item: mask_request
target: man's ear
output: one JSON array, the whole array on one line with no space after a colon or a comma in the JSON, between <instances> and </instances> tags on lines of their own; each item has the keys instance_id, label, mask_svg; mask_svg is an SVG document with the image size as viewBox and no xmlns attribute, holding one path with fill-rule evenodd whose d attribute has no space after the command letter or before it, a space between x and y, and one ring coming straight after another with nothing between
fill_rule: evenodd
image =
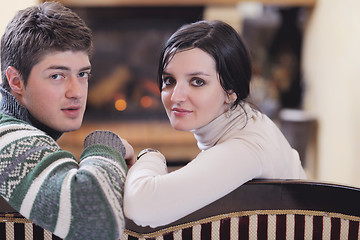
<instances>
[{"instance_id":1,"label":"man's ear","mask_svg":"<svg viewBox=\"0 0 360 240\"><path fill-rule=\"evenodd\" d=\"M9 66L6 70L6 76L11 90L15 93L19 95L22 95L24 88L24 83L17 69L16 70L13 66Z\"/></svg>"}]
</instances>

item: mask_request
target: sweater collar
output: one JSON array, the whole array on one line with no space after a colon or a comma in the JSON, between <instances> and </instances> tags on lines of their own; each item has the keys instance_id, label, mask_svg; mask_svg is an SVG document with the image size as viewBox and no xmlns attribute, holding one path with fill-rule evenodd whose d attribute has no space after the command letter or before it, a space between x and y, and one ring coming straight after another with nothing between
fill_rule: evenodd
<instances>
[{"instance_id":1,"label":"sweater collar","mask_svg":"<svg viewBox=\"0 0 360 240\"><path fill-rule=\"evenodd\" d=\"M244 103L242 107L238 105L235 109L231 109L224 113L219 116L206 125L202 127L192 131L197 141L197 144L200 150L206 150L212 147L218 143L227 140L226 136L232 129L237 128L241 128L245 127L247 123L252 117L252 109L248 104Z\"/></svg>"},{"instance_id":2,"label":"sweater collar","mask_svg":"<svg viewBox=\"0 0 360 240\"><path fill-rule=\"evenodd\" d=\"M1 98L0 107L0 112L15 118L26 122L39 129L43 131L53 138L55 140L59 139L63 133L55 130L43 124L34 118L24 106L20 104L20 102L7 90L2 87L0 87Z\"/></svg>"}]
</instances>

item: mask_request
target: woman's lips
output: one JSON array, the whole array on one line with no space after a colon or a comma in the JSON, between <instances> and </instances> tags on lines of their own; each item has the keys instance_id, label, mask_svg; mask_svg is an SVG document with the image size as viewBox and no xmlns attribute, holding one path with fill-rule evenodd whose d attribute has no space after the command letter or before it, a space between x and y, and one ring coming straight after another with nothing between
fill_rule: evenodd
<instances>
[{"instance_id":1,"label":"woman's lips","mask_svg":"<svg viewBox=\"0 0 360 240\"><path fill-rule=\"evenodd\" d=\"M192 111L180 108L172 108L172 111L175 116L181 117L189 115L191 112L192 114Z\"/></svg>"}]
</instances>

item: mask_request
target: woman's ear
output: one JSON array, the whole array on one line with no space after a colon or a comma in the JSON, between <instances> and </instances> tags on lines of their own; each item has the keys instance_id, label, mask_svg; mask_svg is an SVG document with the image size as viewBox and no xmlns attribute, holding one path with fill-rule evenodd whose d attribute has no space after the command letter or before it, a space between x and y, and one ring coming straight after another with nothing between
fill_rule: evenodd
<instances>
[{"instance_id":1,"label":"woman's ear","mask_svg":"<svg viewBox=\"0 0 360 240\"><path fill-rule=\"evenodd\" d=\"M6 76L11 90L15 93L19 95L22 95L24 88L24 83L17 69L16 70L13 66L9 66L6 70Z\"/></svg>"},{"instance_id":2,"label":"woman's ear","mask_svg":"<svg viewBox=\"0 0 360 240\"><path fill-rule=\"evenodd\" d=\"M226 102L227 104L234 103L236 101L237 97L236 93L232 91L229 91L227 94Z\"/></svg>"}]
</instances>

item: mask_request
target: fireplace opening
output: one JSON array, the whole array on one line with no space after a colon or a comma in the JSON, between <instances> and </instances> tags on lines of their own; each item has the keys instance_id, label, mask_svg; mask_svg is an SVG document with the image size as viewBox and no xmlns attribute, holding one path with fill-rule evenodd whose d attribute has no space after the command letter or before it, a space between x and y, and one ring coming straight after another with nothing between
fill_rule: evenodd
<instances>
[{"instance_id":1,"label":"fireplace opening","mask_svg":"<svg viewBox=\"0 0 360 240\"><path fill-rule=\"evenodd\" d=\"M191 6L189 7L72 7L93 31L94 41L94 53L91 61L93 70L89 85L88 101L84 121L101 121L158 120L166 119L166 114L161 103L159 90L157 84L157 69L161 48L164 43L176 29L185 24L203 19L204 6Z\"/></svg>"}]
</instances>

